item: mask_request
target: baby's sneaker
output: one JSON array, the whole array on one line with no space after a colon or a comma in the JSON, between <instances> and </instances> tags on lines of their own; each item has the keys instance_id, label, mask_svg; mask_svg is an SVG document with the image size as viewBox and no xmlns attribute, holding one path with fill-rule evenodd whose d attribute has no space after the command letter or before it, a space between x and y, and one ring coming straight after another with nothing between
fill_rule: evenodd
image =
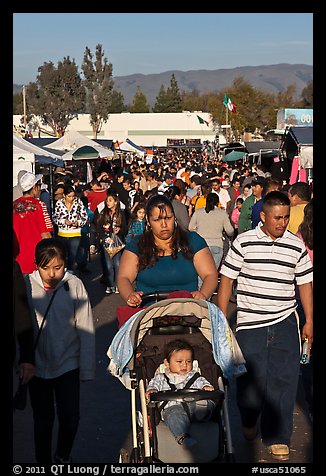
<instances>
[{"instance_id":1,"label":"baby's sneaker","mask_svg":"<svg viewBox=\"0 0 326 476\"><path fill-rule=\"evenodd\" d=\"M183 442L183 446L186 448L190 448L197 444L197 440L196 440L193 438L189 436L185 437L185 438Z\"/></svg>"},{"instance_id":2,"label":"baby's sneaker","mask_svg":"<svg viewBox=\"0 0 326 476\"><path fill-rule=\"evenodd\" d=\"M197 440L196 440L188 435L189 434L182 434L177 440L178 444L179 444L185 447L185 448L189 448L197 444Z\"/></svg>"}]
</instances>

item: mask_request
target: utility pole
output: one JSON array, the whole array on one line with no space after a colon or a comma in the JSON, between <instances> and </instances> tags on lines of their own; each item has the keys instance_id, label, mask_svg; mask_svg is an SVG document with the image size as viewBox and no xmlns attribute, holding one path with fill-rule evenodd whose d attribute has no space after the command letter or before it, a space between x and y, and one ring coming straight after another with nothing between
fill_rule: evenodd
<instances>
[{"instance_id":1,"label":"utility pole","mask_svg":"<svg viewBox=\"0 0 326 476\"><path fill-rule=\"evenodd\" d=\"M24 123L24 127L26 131L27 122L26 111L26 95L25 84L23 87L23 111Z\"/></svg>"}]
</instances>

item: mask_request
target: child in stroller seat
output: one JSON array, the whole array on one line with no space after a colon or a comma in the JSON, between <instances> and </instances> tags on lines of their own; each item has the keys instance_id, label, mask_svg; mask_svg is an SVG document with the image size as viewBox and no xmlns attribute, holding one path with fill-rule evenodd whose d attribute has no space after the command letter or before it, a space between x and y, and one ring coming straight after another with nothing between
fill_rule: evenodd
<instances>
[{"instance_id":1,"label":"child in stroller seat","mask_svg":"<svg viewBox=\"0 0 326 476\"><path fill-rule=\"evenodd\" d=\"M193 369L194 351L193 347L186 341L182 339L176 339L168 343L165 347L164 353L165 357L163 361L165 368L164 373L157 373L149 382L145 395L148 401L150 393L160 391L185 389L189 388L201 390L214 391L214 387L210 383L210 382ZM162 418L174 436L178 444L183 445L186 449L195 445L198 442L188 434L191 421L206 421L210 419L215 407L215 403L211 400L191 401L186 403L172 400L160 404L159 409Z\"/></svg>"}]
</instances>

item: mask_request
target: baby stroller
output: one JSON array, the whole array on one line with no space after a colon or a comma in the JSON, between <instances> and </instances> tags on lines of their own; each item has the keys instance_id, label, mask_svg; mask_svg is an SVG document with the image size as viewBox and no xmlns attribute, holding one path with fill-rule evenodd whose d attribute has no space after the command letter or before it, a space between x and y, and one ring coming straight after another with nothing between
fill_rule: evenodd
<instances>
[{"instance_id":1,"label":"baby stroller","mask_svg":"<svg viewBox=\"0 0 326 476\"><path fill-rule=\"evenodd\" d=\"M228 378L245 372L243 356L235 338L223 314L216 305L208 301L185 298L176 298L166 299L167 293L143 296L143 303L146 298L155 298L157 302L137 312L120 328L112 341L107 353L110 360L108 371L120 380L131 393L132 437L132 449L129 453L124 447L120 451L119 463L168 463L235 462L233 451L228 409ZM149 403L146 402L145 393L147 384L163 362L163 351L167 342L178 338L186 339L194 349L199 371L214 387L214 391L188 389L151 393ZM181 402L205 400L209 399L215 401L215 410L210 421L192 422L189 433L199 442L194 446L186 449L179 445L160 416L157 408L163 401L176 400Z\"/></svg>"}]
</instances>

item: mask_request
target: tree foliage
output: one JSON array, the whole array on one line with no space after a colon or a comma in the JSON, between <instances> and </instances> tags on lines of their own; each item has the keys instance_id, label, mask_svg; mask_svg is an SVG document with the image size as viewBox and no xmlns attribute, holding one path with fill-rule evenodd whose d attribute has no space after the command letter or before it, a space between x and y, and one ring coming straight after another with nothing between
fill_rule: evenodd
<instances>
[{"instance_id":1,"label":"tree foliage","mask_svg":"<svg viewBox=\"0 0 326 476\"><path fill-rule=\"evenodd\" d=\"M14 115L18 115L23 114L23 97L22 93L14 93L13 96L13 113Z\"/></svg>"},{"instance_id":2,"label":"tree foliage","mask_svg":"<svg viewBox=\"0 0 326 476\"><path fill-rule=\"evenodd\" d=\"M112 90L111 93L110 109L110 113L120 113L126 111L127 111L127 107L124 103L124 98L121 92L115 91L117 90Z\"/></svg>"},{"instance_id":3,"label":"tree foliage","mask_svg":"<svg viewBox=\"0 0 326 476\"><path fill-rule=\"evenodd\" d=\"M167 90L166 93L166 102L167 110L164 112L175 113L182 112L183 109L182 104L181 94L178 85L177 81L174 74L172 74L170 81L170 85Z\"/></svg>"},{"instance_id":4,"label":"tree foliage","mask_svg":"<svg viewBox=\"0 0 326 476\"><path fill-rule=\"evenodd\" d=\"M112 71L112 64L108 62L102 49L102 45L98 44L97 43L94 62L93 59L93 55L88 47L86 47L82 66L82 70L85 78L83 83L87 91L87 111L90 115L90 122L93 130L94 138L96 138L102 127L103 123L107 121L111 107L112 100L111 93L113 88Z\"/></svg>"},{"instance_id":5,"label":"tree foliage","mask_svg":"<svg viewBox=\"0 0 326 476\"><path fill-rule=\"evenodd\" d=\"M152 109L153 112L156 113L161 113L166 112L166 92L164 86L165 85L161 85L158 95L156 97L156 101Z\"/></svg>"},{"instance_id":6,"label":"tree foliage","mask_svg":"<svg viewBox=\"0 0 326 476\"><path fill-rule=\"evenodd\" d=\"M57 137L60 137L64 132L70 121L80 113L84 111L85 97L85 90L82 84L78 69L74 60L70 60L69 56L58 62L57 69L52 62L45 63L38 68L38 73L36 82L29 84L26 89L27 105L27 113L41 117L42 124L49 126L53 131Z\"/></svg>"},{"instance_id":7,"label":"tree foliage","mask_svg":"<svg viewBox=\"0 0 326 476\"><path fill-rule=\"evenodd\" d=\"M103 124L108 120L109 113L120 113L127 110L131 112L146 113L151 110L146 97L138 86L131 105L125 106L122 93L114 90L114 82L112 78L112 65L104 56L102 45L97 44L94 61L90 49L86 46L82 68L84 79L80 77L76 64L67 57L60 61L56 69L52 62L44 63L38 70L37 82L29 84L26 90L27 108L27 118L37 115L42 117L42 124L50 126L57 137L63 134L70 120L85 111L90 114L90 119L95 139ZM296 85L290 85L285 89L276 93L271 93L255 88L241 76L236 77L229 87L219 91L206 92L202 94L196 89L190 92L180 91L175 75L172 74L168 89L161 85L152 111L159 113L176 113L184 110L209 112L217 130L226 122L231 125L234 138L239 139L245 131L263 133L270 129L275 128L277 111L283 108L313 108L313 81L309 81L301 93L299 100L295 99L296 95ZM22 93L13 95L13 110L15 114L23 114ZM222 104L226 93L237 107L237 113L233 114Z\"/></svg>"},{"instance_id":8,"label":"tree foliage","mask_svg":"<svg viewBox=\"0 0 326 476\"><path fill-rule=\"evenodd\" d=\"M182 112L183 106L181 94L174 74L172 74L170 81L170 86L165 91L164 85L161 85L156 101L152 110L153 112L160 113L171 113Z\"/></svg>"},{"instance_id":9,"label":"tree foliage","mask_svg":"<svg viewBox=\"0 0 326 476\"><path fill-rule=\"evenodd\" d=\"M131 107L129 107L129 111L135 113L149 113L150 109L150 107L148 103L147 104L147 99L140 89L138 85Z\"/></svg>"},{"instance_id":10,"label":"tree foliage","mask_svg":"<svg viewBox=\"0 0 326 476\"><path fill-rule=\"evenodd\" d=\"M313 82L312 80L307 83L306 87L302 90L301 94L302 106L304 108L313 108Z\"/></svg>"}]
</instances>

